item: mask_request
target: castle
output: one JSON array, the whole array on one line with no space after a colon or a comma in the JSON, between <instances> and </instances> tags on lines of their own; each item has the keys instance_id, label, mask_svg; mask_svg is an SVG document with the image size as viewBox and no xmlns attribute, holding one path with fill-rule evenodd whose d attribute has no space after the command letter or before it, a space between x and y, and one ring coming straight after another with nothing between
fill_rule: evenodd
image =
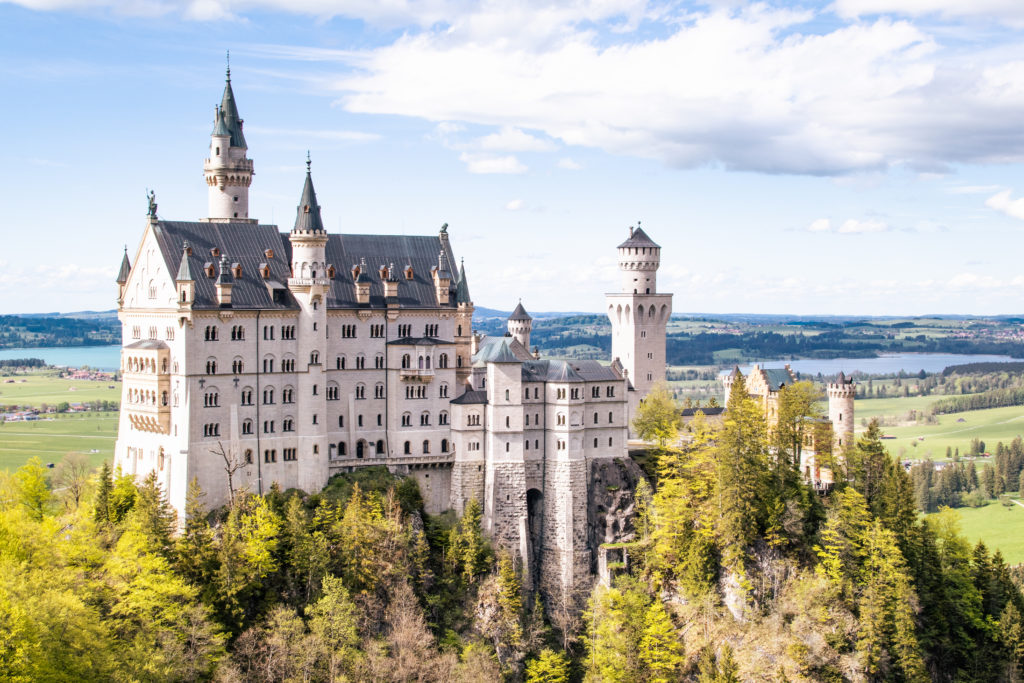
<instances>
[{"instance_id":1,"label":"castle","mask_svg":"<svg viewBox=\"0 0 1024 683\"><path fill-rule=\"evenodd\" d=\"M208 191L208 218L188 222L161 220L153 194L140 243L131 260L126 250L117 279L119 316L123 333L123 394L114 464L133 476L154 472L174 508L183 514L189 482L196 480L213 506L223 505L240 489L263 494L272 486L318 492L333 473L376 464L417 479L428 512L461 511L471 498L482 503L486 532L523 561L525 581L551 597L571 588L591 572L595 562L593 530L588 528L588 502L596 493L594 470L626 459L630 416L651 385L665 379L665 335L673 297L656 290L660 248L638 227L618 248L621 290L606 297L613 332L612 363L542 359L530 351L531 318L520 303L509 319L507 336L490 337L473 334L474 308L464 264L456 260L446 225L433 235L329 234L324 227L308 159L293 228L284 233L249 216L249 190L254 173L228 71L203 167Z\"/></svg>"},{"instance_id":2,"label":"castle","mask_svg":"<svg viewBox=\"0 0 1024 683\"><path fill-rule=\"evenodd\" d=\"M853 445L854 435L854 403L856 391L852 378L848 378L841 371L835 381L825 385L828 402L828 419L822 418L819 424L826 429L818 433L813 428L807 432L805 447L800 454L800 469L805 479L821 489L833 485L833 473L827 465L820 462L817 456L826 452L840 454L846 448ZM733 384L739 377L743 379L747 392L761 406L767 426L771 430L778 425L780 396L784 388L799 381L789 364L781 368L765 368L755 363L748 376L744 376L737 365L731 373L722 377L725 391L725 403L727 408Z\"/></svg>"}]
</instances>

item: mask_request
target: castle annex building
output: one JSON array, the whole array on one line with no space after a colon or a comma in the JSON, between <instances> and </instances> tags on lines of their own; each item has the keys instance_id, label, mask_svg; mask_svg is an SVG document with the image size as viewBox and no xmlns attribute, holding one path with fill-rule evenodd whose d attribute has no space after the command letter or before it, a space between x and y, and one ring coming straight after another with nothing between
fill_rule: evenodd
<instances>
[{"instance_id":1,"label":"castle annex building","mask_svg":"<svg viewBox=\"0 0 1024 683\"><path fill-rule=\"evenodd\" d=\"M124 384L115 462L125 472L141 477L153 471L179 514L183 513L189 481L196 479L214 506L226 503L234 490L265 493L272 485L318 492L334 473L377 464L417 478L428 512L461 511L471 498L482 502L486 531L524 561L526 582L536 581L548 596L570 587L592 571L596 549L587 516L594 468L626 456L630 410L654 383L665 379L665 327L671 312L671 296L655 290L661 248L638 228L618 248L622 290L606 297L613 333L613 362L544 360L530 350L531 318L521 304L509 319L506 337L477 336L471 327L474 308L464 265L456 259L446 226L427 236L328 234L323 225L309 160L292 229L286 232L249 217L249 192L254 173L229 73L203 165L209 200L207 217L194 221L161 220L153 195L141 240L132 260L126 251L117 280Z\"/></svg>"}]
</instances>

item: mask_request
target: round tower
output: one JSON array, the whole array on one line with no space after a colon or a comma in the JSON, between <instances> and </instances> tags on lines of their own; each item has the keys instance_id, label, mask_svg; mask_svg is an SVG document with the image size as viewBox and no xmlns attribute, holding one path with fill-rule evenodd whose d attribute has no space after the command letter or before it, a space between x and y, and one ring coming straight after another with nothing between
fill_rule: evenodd
<instances>
[{"instance_id":1,"label":"round tower","mask_svg":"<svg viewBox=\"0 0 1024 683\"><path fill-rule=\"evenodd\" d=\"M253 174L253 162L247 158L247 147L243 133L243 121L239 115L230 81L230 67L228 67L225 86L221 103L215 110L215 116L208 157L204 161L204 174L208 189L208 222L252 222L248 216L248 193Z\"/></svg>"},{"instance_id":2,"label":"round tower","mask_svg":"<svg viewBox=\"0 0 1024 683\"><path fill-rule=\"evenodd\" d=\"M520 302L508 319L507 324L508 333L518 341L529 351L530 345L530 338L532 327L532 318L526 311Z\"/></svg>"},{"instance_id":3,"label":"round tower","mask_svg":"<svg viewBox=\"0 0 1024 683\"><path fill-rule=\"evenodd\" d=\"M660 263L660 246L653 242L639 227L635 229L631 227L629 231L629 239L618 246L618 265L621 275L621 292L628 294L653 294L657 293L656 282L656 276Z\"/></svg>"},{"instance_id":4,"label":"round tower","mask_svg":"<svg viewBox=\"0 0 1024 683\"><path fill-rule=\"evenodd\" d=\"M835 447L838 452L852 444L854 435L854 403L856 390L852 378L847 378L844 373L840 372L836 381L827 385L829 416L835 439Z\"/></svg>"}]
</instances>

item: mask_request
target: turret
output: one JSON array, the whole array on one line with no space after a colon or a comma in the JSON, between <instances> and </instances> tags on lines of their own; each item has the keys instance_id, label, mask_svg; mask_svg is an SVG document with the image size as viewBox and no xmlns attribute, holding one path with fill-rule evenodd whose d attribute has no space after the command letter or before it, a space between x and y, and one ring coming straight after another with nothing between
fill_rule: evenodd
<instances>
[{"instance_id":1,"label":"turret","mask_svg":"<svg viewBox=\"0 0 1024 683\"><path fill-rule=\"evenodd\" d=\"M247 158L247 147L243 132L243 121L239 115L230 81L230 66L226 73L226 82L220 105L216 107L208 157L204 162L204 174L208 187L208 222L256 222L248 217L249 208L248 193L253 174L253 162Z\"/></svg>"},{"instance_id":2,"label":"turret","mask_svg":"<svg viewBox=\"0 0 1024 683\"><path fill-rule=\"evenodd\" d=\"M439 306L447 306L449 302L449 298L451 286L451 275L445 250L442 247L438 257L438 265L433 270L433 280L435 288L436 299Z\"/></svg>"},{"instance_id":3,"label":"turret","mask_svg":"<svg viewBox=\"0 0 1024 683\"><path fill-rule=\"evenodd\" d=\"M621 292L629 294L656 294L656 276L660 263L660 246L653 242L639 226L638 221L638 227L629 229L629 238L618 246L618 265L621 275Z\"/></svg>"},{"instance_id":4,"label":"turret","mask_svg":"<svg viewBox=\"0 0 1024 683\"><path fill-rule=\"evenodd\" d=\"M189 261L192 250L187 240L183 245L182 256L176 279L176 283L178 294L178 301L179 309L184 309L191 308L195 298L195 282L192 275Z\"/></svg>"},{"instance_id":5,"label":"turret","mask_svg":"<svg viewBox=\"0 0 1024 683\"><path fill-rule=\"evenodd\" d=\"M326 247L328 236L324 228L311 175L311 161L307 155L307 171L294 226L289 237L292 247L292 256L290 285L307 286L311 284L327 285Z\"/></svg>"},{"instance_id":6,"label":"turret","mask_svg":"<svg viewBox=\"0 0 1024 683\"><path fill-rule=\"evenodd\" d=\"M124 296L131 269L130 263L127 254L127 247L125 246L124 252L118 275L116 281L118 285L118 303L122 304L124 300Z\"/></svg>"},{"instance_id":7,"label":"turret","mask_svg":"<svg viewBox=\"0 0 1024 683\"><path fill-rule=\"evenodd\" d=\"M853 444L854 436L854 403L856 391L852 378L847 378L844 373L840 372L836 381L827 385L829 417L832 424L835 441L835 446L838 452Z\"/></svg>"},{"instance_id":8,"label":"turret","mask_svg":"<svg viewBox=\"0 0 1024 683\"><path fill-rule=\"evenodd\" d=\"M532 317L528 314L520 301L515 309L508 319L507 324L508 333L521 343L528 351L530 347L530 336L532 328Z\"/></svg>"},{"instance_id":9,"label":"turret","mask_svg":"<svg viewBox=\"0 0 1024 683\"><path fill-rule=\"evenodd\" d=\"M219 263L219 271L215 286L217 300L220 308L230 308L234 280L232 270L226 255L222 254Z\"/></svg>"}]
</instances>

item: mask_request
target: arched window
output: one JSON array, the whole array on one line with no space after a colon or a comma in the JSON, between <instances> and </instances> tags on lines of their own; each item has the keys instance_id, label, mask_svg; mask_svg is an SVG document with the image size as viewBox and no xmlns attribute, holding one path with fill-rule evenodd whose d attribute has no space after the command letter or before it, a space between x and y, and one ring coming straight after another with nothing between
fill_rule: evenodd
<instances>
[{"instance_id":1,"label":"arched window","mask_svg":"<svg viewBox=\"0 0 1024 683\"><path fill-rule=\"evenodd\" d=\"M411 442L409 441L405 441L403 445L403 453L406 454L411 454Z\"/></svg>"},{"instance_id":2,"label":"arched window","mask_svg":"<svg viewBox=\"0 0 1024 683\"><path fill-rule=\"evenodd\" d=\"M422 446L422 453L425 454L429 454L430 450L430 444L429 440L424 440Z\"/></svg>"},{"instance_id":3,"label":"arched window","mask_svg":"<svg viewBox=\"0 0 1024 683\"><path fill-rule=\"evenodd\" d=\"M337 448L337 452L338 456L343 456L347 455L346 442L339 442Z\"/></svg>"},{"instance_id":4,"label":"arched window","mask_svg":"<svg viewBox=\"0 0 1024 683\"><path fill-rule=\"evenodd\" d=\"M403 354L401 361L401 369L409 369L411 365L411 358L409 354Z\"/></svg>"},{"instance_id":5,"label":"arched window","mask_svg":"<svg viewBox=\"0 0 1024 683\"><path fill-rule=\"evenodd\" d=\"M438 363L438 367L442 369L448 368L448 354L442 353L439 357Z\"/></svg>"},{"instance_id":6,"label":"arched window","mask_svg":"<svg viewBox=\"0 0 1024 683\"><path fill-rule=\"evenodd\" d=\"M336 359L336 369L342 370L345 369L345 356L338 356Z\"/></svg>"},{"instance_id":7,"label":"arched window","mask_svg":"<svg viewBox=\"0 0 1024 683\"><path fill-rule=\"evenodd\" d=\"M310 355L310 365L319 365L319 351L313 351Z\"/></svg>"},{"instance_id":8,"label":"arched window","mask_svg":"<svg viewBox=\"0 0 1024 683\"><path fill-rule=\"evenodd\" d=\"M253 433L253 423L251 419L245 419L242 424L242 435L249 435Z\"/></svg>"},{"instance_id":9,"label":"arched window","mask_svg":"<svg viewBox=\"0 0 1024 683\"><path fill-rule=\"evenodd\" d=\"M442 438L440 447L442 453L447 453L449 448L448 441L447 439L443 439Z\"/></svg>"},{"instance_id":10,"label":"arched window","mask_svg":"<svg viewBox=\"0 0 1024 683\"><path fill-rule=\"evenodd\" d=\"M449 416L447 411L441 411L439 414L438 425L445 425L449 424Z\"/></svg>"},{"instance_id":11,"label":"arched window","mask_svg":"<svg viewBox=\"0 0 1024 683\"><path fill-rule=\"evenodd\" d=\"M217 370L217 364L216 359L211 358L207 360L206 367L206 374L216 374Z\"/></svg>"},{"instance_id":12,"label":"arched window","mask_svg":"<svg viewBox=\"0 0 1024 683\"><path fill-rule=\"evenodd\" d=\"M421 354L418 358L418 369L424 369L424 358Z\"/></svg>"}]
</instances>

